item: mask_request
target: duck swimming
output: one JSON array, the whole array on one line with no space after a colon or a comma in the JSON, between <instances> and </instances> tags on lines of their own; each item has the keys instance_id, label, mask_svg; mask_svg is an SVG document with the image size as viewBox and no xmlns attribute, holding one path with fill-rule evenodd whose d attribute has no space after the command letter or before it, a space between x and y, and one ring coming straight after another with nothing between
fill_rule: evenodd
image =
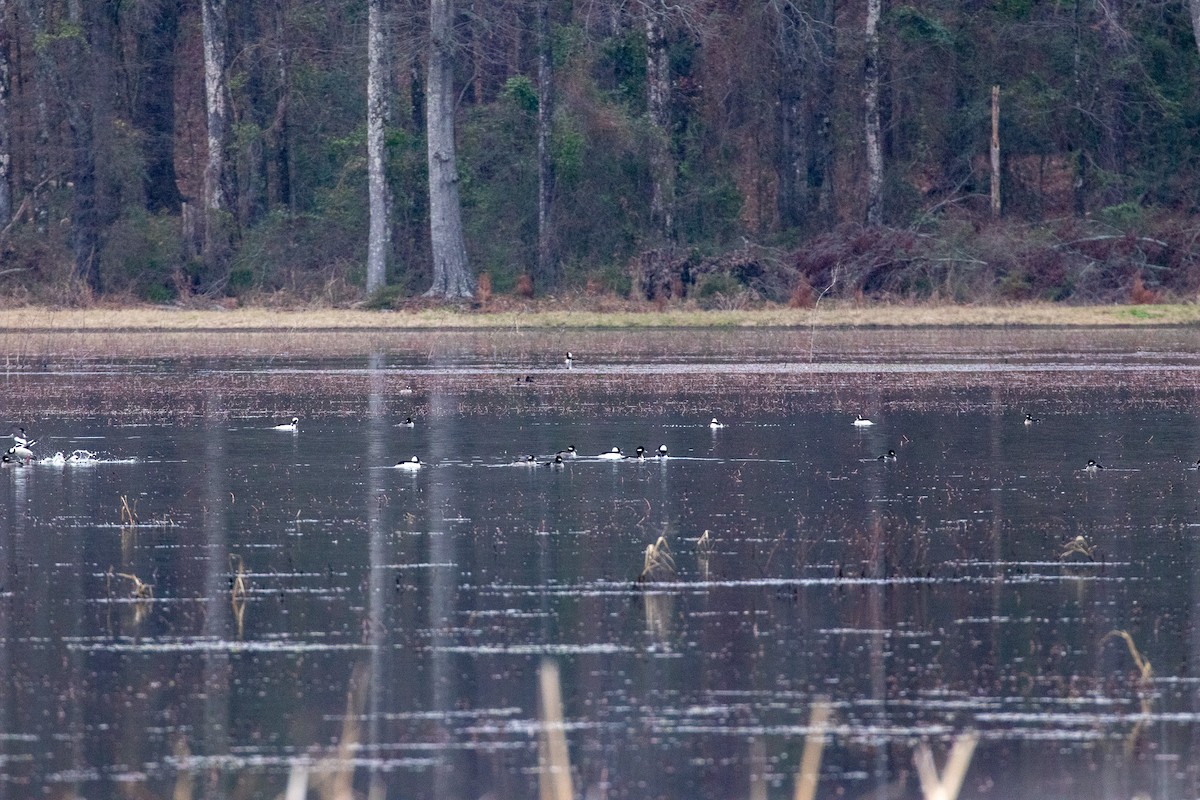
<instances>
[{"instance_id":1,"label":"duck swimming","mask_svg":"<svg viewBox=\"0 0 1200 800\"><path fill-rule=\"evenodd\" d=\"M298 417L292 417L290 423L284 423L273 426L273 430L288 432L298 432Z\"/></svg>"}]
</instances>

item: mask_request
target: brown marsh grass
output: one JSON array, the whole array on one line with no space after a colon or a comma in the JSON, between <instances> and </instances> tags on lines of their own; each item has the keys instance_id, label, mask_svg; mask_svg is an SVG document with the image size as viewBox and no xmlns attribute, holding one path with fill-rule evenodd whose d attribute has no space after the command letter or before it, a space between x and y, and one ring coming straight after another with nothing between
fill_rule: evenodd
<instances>
[{"instance_id":1,"label":"brown marsh grass","mask_svg":"<svg viewBox=\"0 0 1200 800\"><path fill-rule=\"evenodd\" d=\"M506 304L498 310L473 310L450 307L421 307L403 311L369 311L352 309L320 308L287 310L250 308L200 310L156 306L62 309L31 307L0 309L0 330L15 332L126 331L371 331L441 329L575 329L822 327L982 327L1033 326L1070 327L1173 325L1200 325L1200 304L1069 306L1047 303L1031 303L996 306L933 304L895 304L861 305L850 302L822 303L814 308L773 307L756 309L706 310L684 306L656 309L654 305L622 302L611 308L587 304L578 308L530 302Z\"/></svg>"}]
</instances>

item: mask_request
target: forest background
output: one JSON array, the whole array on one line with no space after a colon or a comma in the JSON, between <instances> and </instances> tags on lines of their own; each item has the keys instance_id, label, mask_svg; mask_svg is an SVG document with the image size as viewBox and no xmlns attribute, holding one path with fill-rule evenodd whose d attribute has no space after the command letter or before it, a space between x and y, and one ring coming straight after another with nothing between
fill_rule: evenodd
<instances>
[{"instance_id":1,"label":"forest background","mask_svg":"<svg viewBox=\"0 0 1200 800\"><path fill-rule=\"evenodd\" d=\"M1200 287L1200 135L1200 0L922 0L907 4L869 0L451 0L0 0L0 295L6 303L87 304L106 297L122 301L398 306L418 296L613 296L732 309L764 302L808 306L819 296L997 302L1036 299L1081 303L1194 299Z\"/></svg>"}]
</instances>

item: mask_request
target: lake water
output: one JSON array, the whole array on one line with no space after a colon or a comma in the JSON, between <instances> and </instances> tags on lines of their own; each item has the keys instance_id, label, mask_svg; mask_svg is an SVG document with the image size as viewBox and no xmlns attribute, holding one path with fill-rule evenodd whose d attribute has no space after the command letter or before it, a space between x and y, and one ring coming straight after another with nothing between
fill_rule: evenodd
<instances>
[{"instance_id":1,"label":"lake water","mask_svg":"<svg viewBox=\"0 0 1200 800\"><path fill-rule=\"evenodd\" d=\"M277 797L306 775L311 796L331 797L347 785L369 797L528 798L538 788L538 665L557 662L576 794L599 798L790 797L815 702L832 705L817 796L919 797L913 748L928 742L940 767L953 737L971 729L980 735L962 797L1181 798L1200 794L1200 472L1200 340L1190 328L1140 331L785 331L342 334L5 334L4 416L38 438L35 461L0 474L0 797ZM664 536L674 563L640 581L646 548ZM663 445L668 459L600 461L602 451ZM571 444L582 454L559 467L513 465L529 453L545 461ZM412 473L392 466L415 455L426 465ZM298 433L270 428L297 414Z\"/></svg>"}]
</instances>

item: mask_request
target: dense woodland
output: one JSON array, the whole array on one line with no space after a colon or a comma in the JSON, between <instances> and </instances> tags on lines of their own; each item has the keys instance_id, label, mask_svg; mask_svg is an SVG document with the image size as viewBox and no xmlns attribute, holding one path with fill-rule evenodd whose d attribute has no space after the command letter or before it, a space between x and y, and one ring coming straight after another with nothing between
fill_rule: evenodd
<instances>
[{"instance_id":1,"label":"dense woodland","mask_svg":"<svg viewBox=\"0 0 1200 800\"><path fill-rule=\"evenodd\" d=\"M818 296L1101 301L1193 297L1200 286L1200 50L1200 0L913 0L428 0L0 0L0 294L12 301L79 303L107 297L153 301L397 303L416 296L617 294L664 302L685 298L702 306L770 301L809 304ZM993 86L998 86L998 160L993 162Z\"/></svg>"}]
</instances>

